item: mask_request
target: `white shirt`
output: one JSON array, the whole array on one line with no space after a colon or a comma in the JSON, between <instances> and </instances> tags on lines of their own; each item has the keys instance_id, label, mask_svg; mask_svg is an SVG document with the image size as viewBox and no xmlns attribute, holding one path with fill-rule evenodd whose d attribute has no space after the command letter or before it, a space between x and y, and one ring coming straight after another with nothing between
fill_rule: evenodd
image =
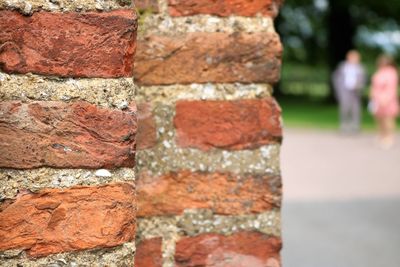
<instances>
[{"instance_id":1,"label":"white shirt","mask_svg":"<svg viewBox=\"0 0 400 267\"><path fill-rule=\"evenodd\" d=\"M352 91L356 89L358 82L358 74L359 76L358 70L358 66L354 64L347 63L344 67L344 72L343 70L344 76L344 82L346 89Z\"/></svg>"}]
</instances>

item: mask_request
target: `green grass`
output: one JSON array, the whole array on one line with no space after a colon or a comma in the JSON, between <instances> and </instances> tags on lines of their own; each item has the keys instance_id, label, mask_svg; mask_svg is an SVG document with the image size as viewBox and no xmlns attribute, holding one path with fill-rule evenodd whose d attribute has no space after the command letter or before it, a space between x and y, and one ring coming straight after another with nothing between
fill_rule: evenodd
<instances>
[{"instance_id":1,"label":"green grass","mask_svg":"<svg viewBox=\"0 0 400 267\"><path fill-rule=\"evenodd\" d=\"M309 128L332 129L339 129L338 111L336 105L327 103L320 101L315 101L302 97L283 97L278 99L279 102L283 110L283 117L285 126L295 128ZM365 103L364 106L362 121L362 130L371 130L375 128L375 124L373 118L368 112Z\"/></svg>"},{"instance_id":2,"label":"green grass","mask_svg":"<svg viewBox=\"0 0 400 267\"><path fill-rule=\"evenodd\" d=\"M303 64L289 63L283 64L282 75L282 80L280 86L280 90L283 96L277 98L283 109L283 115L285 126L290 127L330 129L339 129L338 107L334 104L329 104L326 100L329 95L329 81L330 73L327 65L315 66L311 66ZM367 110L367 105L366 100L368 97L369 85L362 92L364 100L363 108L362 125L362 130L372 130L376 128L374 120ZM375 69L374 63L370 62L365 64L369 77Z\"/></svg>"}]
</instances>

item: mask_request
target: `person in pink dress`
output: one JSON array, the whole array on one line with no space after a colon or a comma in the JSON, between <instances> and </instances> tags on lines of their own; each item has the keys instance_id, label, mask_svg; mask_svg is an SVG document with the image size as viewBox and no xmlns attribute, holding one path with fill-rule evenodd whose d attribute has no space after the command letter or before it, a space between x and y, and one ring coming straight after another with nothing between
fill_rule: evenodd
<instances>
[{"instance_id":1,"label":"person in pink dress","mask_svg":"<svg viewBox=\"0 0 400 267\"><path fill-rule=\"evenodd\" d=\"M399 78L397 69L392 58L388 56L384 55L379 57L377 64L378 69L372 77L372 85L370 97L371 99L370 105L371 111L376 119L378 125L381 143L385 148L389 148L394 144L395 138L396 118L399 113L398 86Z\"/></svg>"}]
</instances>

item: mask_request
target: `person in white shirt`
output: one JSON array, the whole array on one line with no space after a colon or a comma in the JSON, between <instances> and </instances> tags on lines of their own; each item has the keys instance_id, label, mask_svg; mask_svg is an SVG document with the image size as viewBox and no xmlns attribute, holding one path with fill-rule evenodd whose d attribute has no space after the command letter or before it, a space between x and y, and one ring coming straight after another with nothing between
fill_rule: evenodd
<instances>
[{"instance_id":1,"label":"person in white shirt","mask_svg":"<svg viewBox=\"0 0 400 267\"><path fill-rule=\"evenodd\" d=\"M366 83L366 78L365 71L361 63L361 57L358 51L352 50L347 53L346 60L340 64L333 74L333 84L339 104L340 122L340 128L343 133L357 133L360 129L362 109L361 102L361 92Z\"/></svg>"}]
</instances>

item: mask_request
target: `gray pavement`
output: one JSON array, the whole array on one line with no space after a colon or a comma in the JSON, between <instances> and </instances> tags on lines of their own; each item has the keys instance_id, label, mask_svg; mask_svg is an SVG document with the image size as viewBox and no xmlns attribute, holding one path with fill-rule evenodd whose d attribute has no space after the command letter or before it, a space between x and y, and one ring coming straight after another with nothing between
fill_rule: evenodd
<instances>
[{"instance_id":1,"label":"gray pavement","mask_svg":"<svg viewBox=\"0 0 400 267\"><path fill-rule=\"evenodd\" d=\"M400 267L400 144L388 151L380 149L375 143L374 134L363 134L359 136L345 137L332 132L321 132L301 130L286 130L282 155L282 168L284 185L283 226L284 249L282 254L284 267Z\"/></svg>"}]
</instances>

